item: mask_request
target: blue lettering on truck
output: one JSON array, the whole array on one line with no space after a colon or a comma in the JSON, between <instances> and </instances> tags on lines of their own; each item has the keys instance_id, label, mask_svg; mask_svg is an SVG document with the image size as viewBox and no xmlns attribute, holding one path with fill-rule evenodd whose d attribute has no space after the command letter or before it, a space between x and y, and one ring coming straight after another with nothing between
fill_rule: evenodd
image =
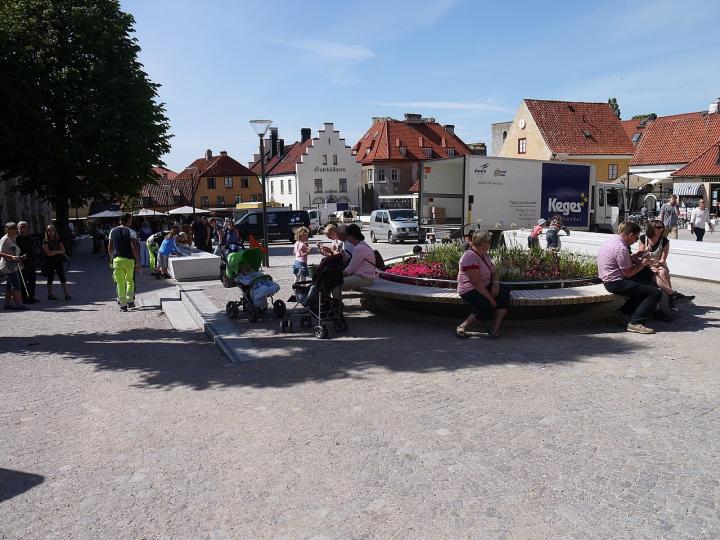
<instances>
[{"instance_id":1,"label":"blue lettering on truck","mask_svg":"<svg viewBox=\"0 0 720 540\"><path fill-rule=\"evenodd\" d=\"M584 166L549 163L542 163L542 186L541 213L542 217L550 218L554 214L562 214L564 223L569 226L587 226L589 222L588 197L590 186L590 167Z\"/></svg>"}]
</instances>

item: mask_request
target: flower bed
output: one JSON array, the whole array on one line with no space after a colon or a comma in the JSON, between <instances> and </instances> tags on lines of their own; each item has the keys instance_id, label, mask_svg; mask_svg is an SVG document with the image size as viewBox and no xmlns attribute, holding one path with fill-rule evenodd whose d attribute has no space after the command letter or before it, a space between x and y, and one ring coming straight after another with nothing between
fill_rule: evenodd
<instances>
[{"instance_id":1,"label":"flower bed","mask_svg":"<svg viewBox=\"0 0 720 540\"><path fill-rule=\"evenodd\" d=\"M515 247L511 248L501 247L491 251L490 256L498 269L500 280L510 285L514 282L537 282L538 286L546 288L561 287L570 282L574 285L596 282L597 268L595 257L564 251L557 252L537 249L531 250ZM455 288L459 261L462 254L462 246L456 243L435 246L421 256L407 258L390 266L380 277L399 282L431 286Z\"/></svg>"}]
</instances>

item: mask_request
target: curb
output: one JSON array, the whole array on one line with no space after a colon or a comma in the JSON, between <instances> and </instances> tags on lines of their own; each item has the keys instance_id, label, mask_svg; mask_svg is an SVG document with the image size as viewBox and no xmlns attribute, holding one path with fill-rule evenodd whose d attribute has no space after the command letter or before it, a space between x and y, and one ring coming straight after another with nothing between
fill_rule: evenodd
<instances>
[{"instance_id":1,"label":"curb","mask_svg":"<svg viewBox=\"0 0 720 540\"><path fill-rule=\"evenodd\" d=\"M255 348L249 339L238 334L236 326L227 317L224 311L217 308L214 304L201 290L182 285L176 285L180 295L180 299L190 315L211 342L215 344L232 364L257 360L261 355L261 351Z\"/></svg>"}]
</instances>

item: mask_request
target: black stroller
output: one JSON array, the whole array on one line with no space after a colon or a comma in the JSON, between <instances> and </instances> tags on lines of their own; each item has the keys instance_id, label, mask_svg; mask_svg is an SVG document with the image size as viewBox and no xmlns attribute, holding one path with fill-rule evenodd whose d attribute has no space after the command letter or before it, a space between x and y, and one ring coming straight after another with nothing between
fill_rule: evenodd
<instances>
[{"instance_id":1,"label":"black stroller","mask_svg":"<svg viewBox=\"0 0 720 540\"><path fill-rule=\"evenodd\" d=\"M296 282L292 287L296 298L296 305L284 315L280 328L281 332L293 332L293 320L299 320L301 327L314 325L314 336L319 339L327 338L329 333L327 323L332 322L334 332L343 332L349 327L343 314L343 305L340 295L340 288L343 282L343 269L345 265L341 254L325 257L320 263L311 281Z\"/></svg>"}]
</instances>

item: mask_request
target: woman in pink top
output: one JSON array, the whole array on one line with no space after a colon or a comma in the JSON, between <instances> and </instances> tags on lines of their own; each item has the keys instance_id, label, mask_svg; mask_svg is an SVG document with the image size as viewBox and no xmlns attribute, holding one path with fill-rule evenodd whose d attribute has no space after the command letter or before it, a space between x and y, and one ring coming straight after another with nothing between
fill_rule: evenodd
<instances>
[{"instance_id":1,"label":"woman in pink top","mask_svg":"<svg viewBox=\"0 0 720 540\"><path fill-rule=\"evenodd\" d=\"M372 285L377 269L375 265L375 253L373 249L364 242L364 235L362 234L359 226L355 224L351 224L346 227L345 233L346 235L346 241L353 246L351 259L343 272L344 279L342 287L342 291L349 290L357 290L363 287L367 287Z\"/></svg>"},{"instance_id":2,"label":"woman in pink top","mask_svg":"<svg viewBox=\"0 0 720 540\"><path fill-rule=\"evenodd\" d=\"M457 338L467 338L466 327L475 320L493 319L493 325L488 331L488 337L495 340L498 336L501 324L510 304L510 292L499 283L497 271L488 253L491 245L492 235L488 232L479 231L474 234L471 243L470 249L466 250L460 260L459 265L457 293L473 307L473 311L456 329Z\"/></svg>"}]
</instances>

